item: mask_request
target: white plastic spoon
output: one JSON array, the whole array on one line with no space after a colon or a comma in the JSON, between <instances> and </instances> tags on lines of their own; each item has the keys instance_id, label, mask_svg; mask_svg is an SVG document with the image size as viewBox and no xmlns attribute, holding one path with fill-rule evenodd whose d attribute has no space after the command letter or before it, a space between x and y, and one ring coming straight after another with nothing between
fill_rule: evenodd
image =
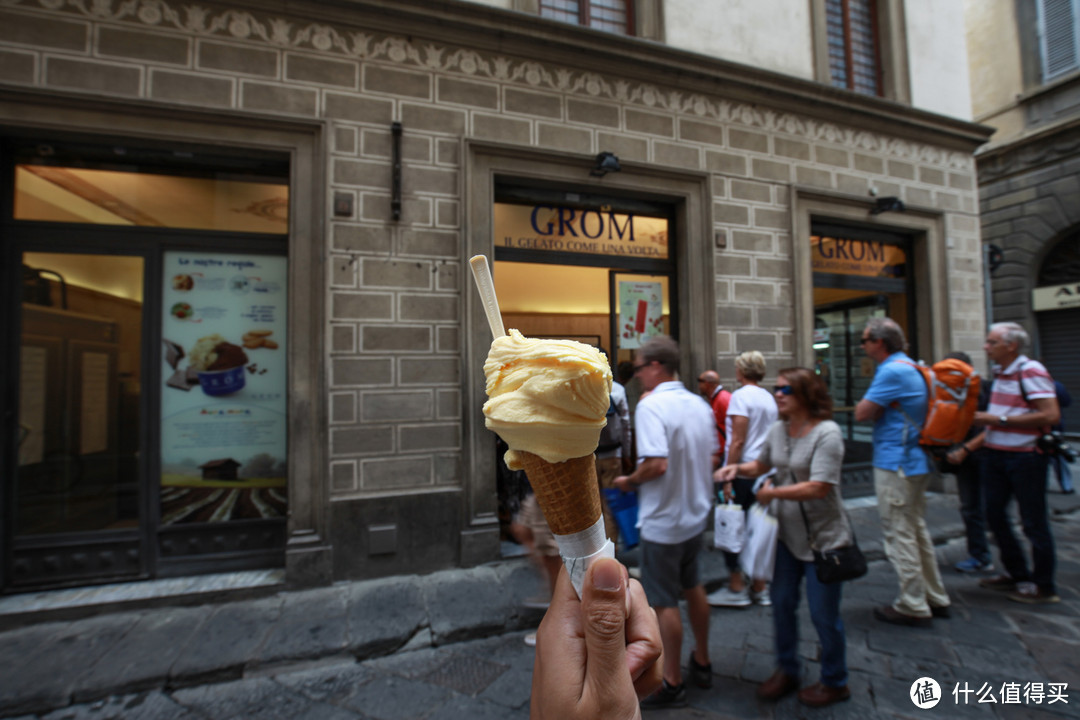
<instances>
[{"instance_id":1,"label":"white plastic spoon","mask_svg":"<svg viewBox=\"0 0 1080 720\"><path fill-rule=\"evenodd\" d=\"M481 298L493 337L496 338L507 335L499 308L492 277L486 255L476 255L469 260L475 282Z\"/></svg>"}]
</instances>

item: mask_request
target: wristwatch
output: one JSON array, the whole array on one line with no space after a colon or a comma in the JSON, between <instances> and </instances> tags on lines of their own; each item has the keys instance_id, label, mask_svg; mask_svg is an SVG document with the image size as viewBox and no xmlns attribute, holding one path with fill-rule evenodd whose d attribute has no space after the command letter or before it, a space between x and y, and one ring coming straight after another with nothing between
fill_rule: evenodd
<instances>
[{"instance_id":1,"label":"wristwatch","mask_svg":"<svg viewBox=\"0 0 1080 720\"><path fill-rule=\"evenodd\" d=\"M999 423L1002 425L1006 425L1008 421L1008 417L1006 415L1002 415L997 419L999 419Z\"/></svg>"}]
</instances>

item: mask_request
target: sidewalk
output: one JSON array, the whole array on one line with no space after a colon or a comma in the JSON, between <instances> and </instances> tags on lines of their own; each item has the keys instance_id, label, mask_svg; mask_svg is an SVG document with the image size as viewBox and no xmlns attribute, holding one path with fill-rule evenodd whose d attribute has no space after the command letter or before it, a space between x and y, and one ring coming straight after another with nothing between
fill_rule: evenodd
<instances>
[{"instance_id":1,"label":"sidewalk","mask_svg":"<svg viewBox=\"0 0 1080 720\"><path fill-rule=\"evenodd\" d=\"M538 624L542 613L522 608L522 601L538 589L534 572L525 560L511 560L477 568L353 583L209 605L123 610L76 620L40 622L0 632L0 717L97 718L214 718L257 716L236 710L234 692L274 711L258 717L310 718L526 717L532 654L521 642L521 632ZM1080 512L1080 498L1050 492L1057 520L1062 604L1044 609L1021 606L977 588L974 579L951 571L951 563L963 558L962 531L955 496L931 495L927 515L957 612L952 621L937 621L932 632L885 627L869 618L872 606L892 601L896 578L886 562L873 562L870 576L849 586L845 598L852 685L861 717L873 717L895 697L896 711L911 714L917 708L905 702L908 684L933 669L943 670L938 681L1000 679L1065 682L1080 688ZM711 691L691 691L692 717L761 717L751 687L772 672L771 627L767 607L741 611L713 611L713 645L717 686ZM876 506L851 509L859 540L871 561L883 559ZM708 552L704 569L708 588L717 588L726 574L720 552ZM811 679L816 645L808 621L801 630ZM368 694L362 705L332 699L357 697ZM1078 711L1079 691L1067 710Z\"/></svg>"}]
</instances>

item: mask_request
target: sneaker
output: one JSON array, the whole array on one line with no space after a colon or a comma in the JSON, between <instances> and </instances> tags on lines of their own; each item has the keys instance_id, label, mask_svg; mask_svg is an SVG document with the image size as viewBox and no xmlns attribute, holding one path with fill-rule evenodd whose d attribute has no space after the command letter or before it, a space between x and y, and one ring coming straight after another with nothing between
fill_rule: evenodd
<instances>
[{"instance_id":1,"label":"sneaker","mask_svg":"<svg viewBox=\"0 0 1080 720\"><path fill-rule=\"evenodd\" d=\"M979 586L988 589L1006 592L1012 592L1017 590L1017 584L1009 575L999 575L994 577L984 578L979 581Z\"/></svg>"},{"instance_id":2,"label":"sneaker","mask_svg":"<svg viewBox=\"0 0 1080 720\"><path fill-rule=\"evenodd\" d=\"M1009 599L1015 601L1030 604L1050 604L1060 602L1060 597L1055 594L1043 592L1035 583L1026 581L1017 583L1016 590L1008 595Z\"/></svg>"},{"instance_id":3,"label":"sneaker","mask_svg":"<svg viewBox=\"0 0 1080 720\"><path fill-rule=\"evenodd\" d=\"M529 633L524 636L524 642L526 646L535 647L537 642L537 633Z\"/></svg>"},{"instance_id":4,"label":"sneaker","mask_svg":"<svg viewBox=\"0 0 1080 720\"><path fill-rule=\"evenodd\" d=\"M989 561L981 561L974 557L970 557L967 559L958 563L954 566L956 570L962 573L989 572L994 570L993 564Z\"/></svg>"},{"instance_id":5,"label":"sneaker","mask_svg":"<svg viewBox=\"0 0 1080 720\"><path fill-rule=\"evenodd\" d=\"M750 594L746 588L738 592L732 591L724 586L716 591L707 595L707 600L710 605L716 607L745 607L750 606L752 602Z\"/></svg>"},{"instance_id":6,"label":"sneaker","mask_svg":"<svg viewBox=\"0 0 1080 720\"><path fill-rule=\"evenodd\" d=\"M696 662L693 651L691 651L688 659L687 674L689 681L699 688L708 689L712 687L713 680L711 663L703 665Z\"/></svg>"},{"instance_id":7,"label":"sneaker","mask_svg":"<svg viewBox=\"0 0 1080 720\"><path fill-rule=\"evenodd\" d=\"M671 686L665 679L660 689L640 702L640 708L645 709L679 708L685 707L687 703L685 683L682 683L677 686Z\"/></svg>"},{"instance_id":8,"label":"sneaker","mask_svg":"<svg viewBox=\"0 0 1080 720\"><path fill-rule=\"evenodd\" d=\"M760 592L750 589L750 596L752 601L760 606L767 607L772 605L768 583Z\"/></svg>"}]
</instances>

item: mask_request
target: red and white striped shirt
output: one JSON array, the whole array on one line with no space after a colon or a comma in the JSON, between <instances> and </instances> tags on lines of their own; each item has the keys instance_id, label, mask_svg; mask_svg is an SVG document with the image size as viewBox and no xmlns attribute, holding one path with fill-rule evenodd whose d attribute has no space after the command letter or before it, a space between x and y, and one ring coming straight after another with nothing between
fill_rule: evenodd
<instances>
[{"instance_id":1,"label":"red and white striped shirt","mask_svg":"<svg viewBox=\"0 0 1080 720\"><path fill-rule=\"evenodd\" d=\"M1029 401L1056 397L1054 382L1044 366L1038 362L1021 355L1003 371L996 373L992 386L988 412L995 416L1019 416L1035 410L1026 402L1020 388L1022 382ZM1020 428L1007 424L987 427L986 446L994 449L1012 451L1034 451L1037 437L1043 433L1039 428Z\"/></svg>"}]
</instances>

